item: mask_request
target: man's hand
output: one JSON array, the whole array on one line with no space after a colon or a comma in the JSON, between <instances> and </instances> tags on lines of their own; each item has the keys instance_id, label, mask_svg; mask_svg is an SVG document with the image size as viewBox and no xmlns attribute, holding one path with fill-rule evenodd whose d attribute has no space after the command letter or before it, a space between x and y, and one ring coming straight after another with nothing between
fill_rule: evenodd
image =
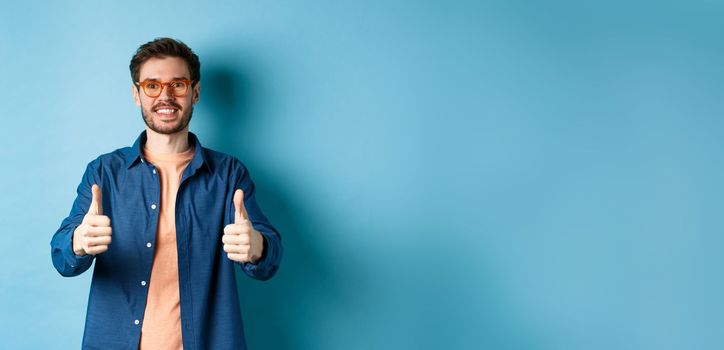
<instances>
[{"instance_id":1,"label":"man's hand","mask_svg":"<svg viewBox=\"0 0 724 350\"><path fill-rule=\"evenodd\" d=\"M88 254L95 255L99 254L108 250L108 246L111 242L111 237L112 231L109 217L102 215L102 196L101 191L98 185L94 184L92 187L92 199L90 207L81 224L75 230L73 236L73 250L76 255L81 256Z\"/></svg>"},{"instance_id":2,"label":"man's hand","mask_svg":"<svg viewBox=\"0 0 724 350\"><path fill-rule=\"evenodd\" d=\"M263 250L263 236L253 228L243 203L243 190L237 189L234 194L233 199L235 210L235 222L224 227L224 234L222 238L224 245L224 250L227 254L229 259L239 262L249 262L254 263L262 256Z\"/></svg>"}]
</instances>

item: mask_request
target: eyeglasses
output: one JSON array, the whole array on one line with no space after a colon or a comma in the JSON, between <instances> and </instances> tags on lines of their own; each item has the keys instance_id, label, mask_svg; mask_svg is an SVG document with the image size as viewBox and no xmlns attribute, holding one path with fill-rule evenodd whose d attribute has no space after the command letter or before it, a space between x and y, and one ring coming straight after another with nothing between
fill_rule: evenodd
<instances>
[{"instance_id":1,"label":"eyeglasses","mask_svg":"<svg viewBox=\"0 0 724 350\"><path fill-rule=\"evenodd\" d=\"M171 89L169 90L173 96L181 96L185 95L188 91L189 86L192 84L192 81L187 79L177 79L169 82L164 83L156 80L146 80L142 82L135 82L136 85L140 86L148 97L155 98L161 95L163 88L167 86Z\"/></svg>"}]
</instances>

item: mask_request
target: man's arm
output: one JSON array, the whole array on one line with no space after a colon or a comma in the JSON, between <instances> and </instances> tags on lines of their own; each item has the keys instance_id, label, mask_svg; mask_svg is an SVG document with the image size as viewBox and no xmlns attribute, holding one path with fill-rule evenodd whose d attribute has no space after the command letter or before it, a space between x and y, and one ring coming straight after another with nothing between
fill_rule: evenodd
<instances>
[{"instance_id":1,"label":"man's arm","mask_svg":"<svg viewBox=\"0 0 724 350\"><path fill-rule=\"evenodd\" d=\"M73 251L73 236L76 229L83 221L92 200L92 196L91 189L93 184L100 184L99 159L96 159L87 166L77 190L77 196L72 206L70 213L62 222L60 226L51 239L51 256L53 264L56 269L62 276L69 277L75 276L84 272L91 266L94 256L90 254L79 256Z\"/></svg>"}]
</instances>

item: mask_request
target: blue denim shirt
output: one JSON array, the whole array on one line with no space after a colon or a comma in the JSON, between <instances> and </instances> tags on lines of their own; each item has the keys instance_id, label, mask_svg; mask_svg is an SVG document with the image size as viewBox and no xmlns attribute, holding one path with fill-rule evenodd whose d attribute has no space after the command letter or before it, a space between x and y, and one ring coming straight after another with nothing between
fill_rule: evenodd
<instances>
[{"instance_id":1,"label":"blue denim shirt","mask_svg":"<svg viewBox=\"0 0 724 350\"><path fill-rule=\"evenodd\" d=\"M67 217L51 239L51 254L53 265L62 276L75 276L87 271L95 260L88 303L83 341L83 349L137 349L143 322L148 290L148 285L140 283L150 279L159 213L156 209L161 197L160 181L154 166L145 160L141 151L147 135L144 130L131 147L122 148L100 156L88 164L77 190L77 196ZM279 234L262 212L256 201L254 184L246 167L234 157L202 147L196 135L189 133L189 142L195 145L194 157L183 173L177 194L175 213L181 320L184 349L245 349L246 345L235 279L235 264L247 275L258 280L268 280L278 269L283 251ZM233 193L237 188L244 191L244 204L253 227L264 236L264 253L256 264L234 262L224 253L222 240L223 228L234 221ZM91 200L91 188L94 183L101 187L103 214L110 218L113 232L112 241L107 251L97 255L76 256L72 249L72 235L88 210Z\"/></svg>"}]
</instances>

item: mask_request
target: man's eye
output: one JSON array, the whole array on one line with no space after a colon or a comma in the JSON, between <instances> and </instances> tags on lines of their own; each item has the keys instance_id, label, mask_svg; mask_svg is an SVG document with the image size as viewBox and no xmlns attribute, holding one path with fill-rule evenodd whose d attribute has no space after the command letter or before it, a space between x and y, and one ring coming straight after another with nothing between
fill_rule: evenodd
<instances>
[{"instance_id":1,"label":"man's eye","mask_svg":"<svg viewBox=\"0 0 724 350\"><path fill-rule=\"evenodd\" d=\"M185 87L185 83L180 81L176 81L172 83L172 87L175 88L181 88Z\"/></svg>"},{"instance_id":2,"label":"man's eye","mask_svg":"<svg viewBox=\"0 0 724 350\"><path fill-rule=\"evenodd\" d=\"M155 89L159 88L159 85L156 83L150 83L146 84L146 87L150 89Z\"/></svg>"}]
</instances>

